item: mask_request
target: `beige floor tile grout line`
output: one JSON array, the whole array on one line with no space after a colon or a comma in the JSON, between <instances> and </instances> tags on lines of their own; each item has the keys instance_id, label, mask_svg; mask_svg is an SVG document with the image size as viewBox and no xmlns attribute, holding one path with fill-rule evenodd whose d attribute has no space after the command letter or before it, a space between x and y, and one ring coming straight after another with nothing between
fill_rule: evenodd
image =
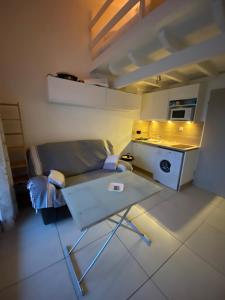
<instances>
[{"instance_id":1,"label":"beige floor tile grout line","mask_svg":"<svg viewBox=\"0 0 225 300\"><path fill-rule=\"evenodd\" d=\"M137 289L134 293L127 298L127 300L129 300L139 289L143 287L143 286L148 280L152 280L152 281L155 285L162 293L165 297L166 295L161 291L160 287L156 284L152 278L178 251L179 250L183 247L187 247L192 253L196 255L208 265L213 268L217 273L218 271L221 275L225 276L225 274L221 273L222 272L218 270L198 254L186 245L187 240L204 224L211 213L218 207L220 203L219 203L212 208L212 211L209 212L206 217L200 224L185 240L186 241L181 241L175 237L172 233L165 229L164 225L163 227L153 216L153 219L161 228L165 230L173 237L179 242L181 243L179 247L172 253L158 269L150 276L148 276L149 278L143 285L138 288ZM130 253L129 249L127 249L134 259L136 260L134 256ZM174 196L170 196L166 201L170 199L170 198ZM134 218L133 218L134 220L137 216ZM150 211L152 208L149 210ZM142 215L145 213L141 214Z\"/></svg>"}]
</instances>

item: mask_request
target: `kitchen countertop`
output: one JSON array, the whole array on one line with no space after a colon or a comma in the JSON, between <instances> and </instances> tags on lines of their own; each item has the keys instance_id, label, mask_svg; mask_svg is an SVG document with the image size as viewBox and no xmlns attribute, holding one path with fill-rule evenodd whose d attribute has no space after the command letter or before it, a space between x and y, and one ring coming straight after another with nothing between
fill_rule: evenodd
<instances>
[{"instance_id":1,"label":"kitchen countertop","mask_svg":"<svg viewBox=\"0 0 225 300\"><path fill-rule=\"evenodd\" d=\"M189 151L197 149L201 148L200 147L195 145L190 145L178 143L173 142L175 143L164 141L158 141L151 139L146 140L132 139L132 142L145 144L161 148L164 148L173 150L183 152Z\"/></svg>"}]
</instances>

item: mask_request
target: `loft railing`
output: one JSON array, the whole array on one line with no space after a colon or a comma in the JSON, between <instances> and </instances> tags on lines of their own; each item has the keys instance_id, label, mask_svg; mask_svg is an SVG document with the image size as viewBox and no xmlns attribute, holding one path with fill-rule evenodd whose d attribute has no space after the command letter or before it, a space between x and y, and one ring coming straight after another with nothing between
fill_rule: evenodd
<instances>
[{"instance_id":1,"label":"loft railing","mask_svg":"<svg viewBox=\"0 0 225 300\"><path fill-rule=\"evenodd\" d=\"M91 36L91 42L90 47L93 58L97 57L100 53L104 51L109 45L129 27L140 19L144 17L164 2L167 0L106 0L95 15L91 20L89 25Z\"/></svg>"}]
</instances>

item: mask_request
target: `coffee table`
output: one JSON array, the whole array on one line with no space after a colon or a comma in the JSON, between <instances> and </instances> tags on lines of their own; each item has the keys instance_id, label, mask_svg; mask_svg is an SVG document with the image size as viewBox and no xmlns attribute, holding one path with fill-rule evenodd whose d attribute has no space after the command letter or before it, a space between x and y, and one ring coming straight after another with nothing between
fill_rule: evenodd
<instances>
[{"instance_id":1,"label":"coffee table","mask_svg":"<svg viewBox=\"0 0 225 300\"><path fill-rule=\"evenodd\" d=\"M150 239L142 233L139 230L127 217L127 215L132 207L134 205L150 197L162 189L159 185L149 181L129 171L121 173L117 173L101 178L62 189L62 193L73 218L81 231L81 235L77 240L72 247L68 246L64 247L64 253L67 265L74 288L79 294L84 295L85 291L84 286L83 288L84 279L88 273L93 267L113 237L120 226L124 227L139 235L148 246L151 242ZM89 228L107 219L116 224L99 251L79 279L73 265L70 256L84 237ZM111 182L124 183L124 192L108 191L108 187ZM120 219L115 220L111 217L115 215ZM126 225L122 223L125 221Z\"/></svg>"}]
</instances>

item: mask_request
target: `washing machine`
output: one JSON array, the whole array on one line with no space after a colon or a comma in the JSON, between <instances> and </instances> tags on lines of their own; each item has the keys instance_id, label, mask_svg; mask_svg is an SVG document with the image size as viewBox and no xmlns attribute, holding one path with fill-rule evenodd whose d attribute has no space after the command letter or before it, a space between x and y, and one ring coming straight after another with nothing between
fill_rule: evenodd
<instances>
[{"instance_id":1,"label":"washing machine","mask_svg":"<svg viewBox=\"0 0 225 300\"><path fill-rule=\"evenodd\" d=\"M181 172L183 161L183 152L180 152L163 148L158 148L156 152L155 157L154 179L167 186L173 189L178 190L180 174Z\"/></svg>"}]
</instances>

